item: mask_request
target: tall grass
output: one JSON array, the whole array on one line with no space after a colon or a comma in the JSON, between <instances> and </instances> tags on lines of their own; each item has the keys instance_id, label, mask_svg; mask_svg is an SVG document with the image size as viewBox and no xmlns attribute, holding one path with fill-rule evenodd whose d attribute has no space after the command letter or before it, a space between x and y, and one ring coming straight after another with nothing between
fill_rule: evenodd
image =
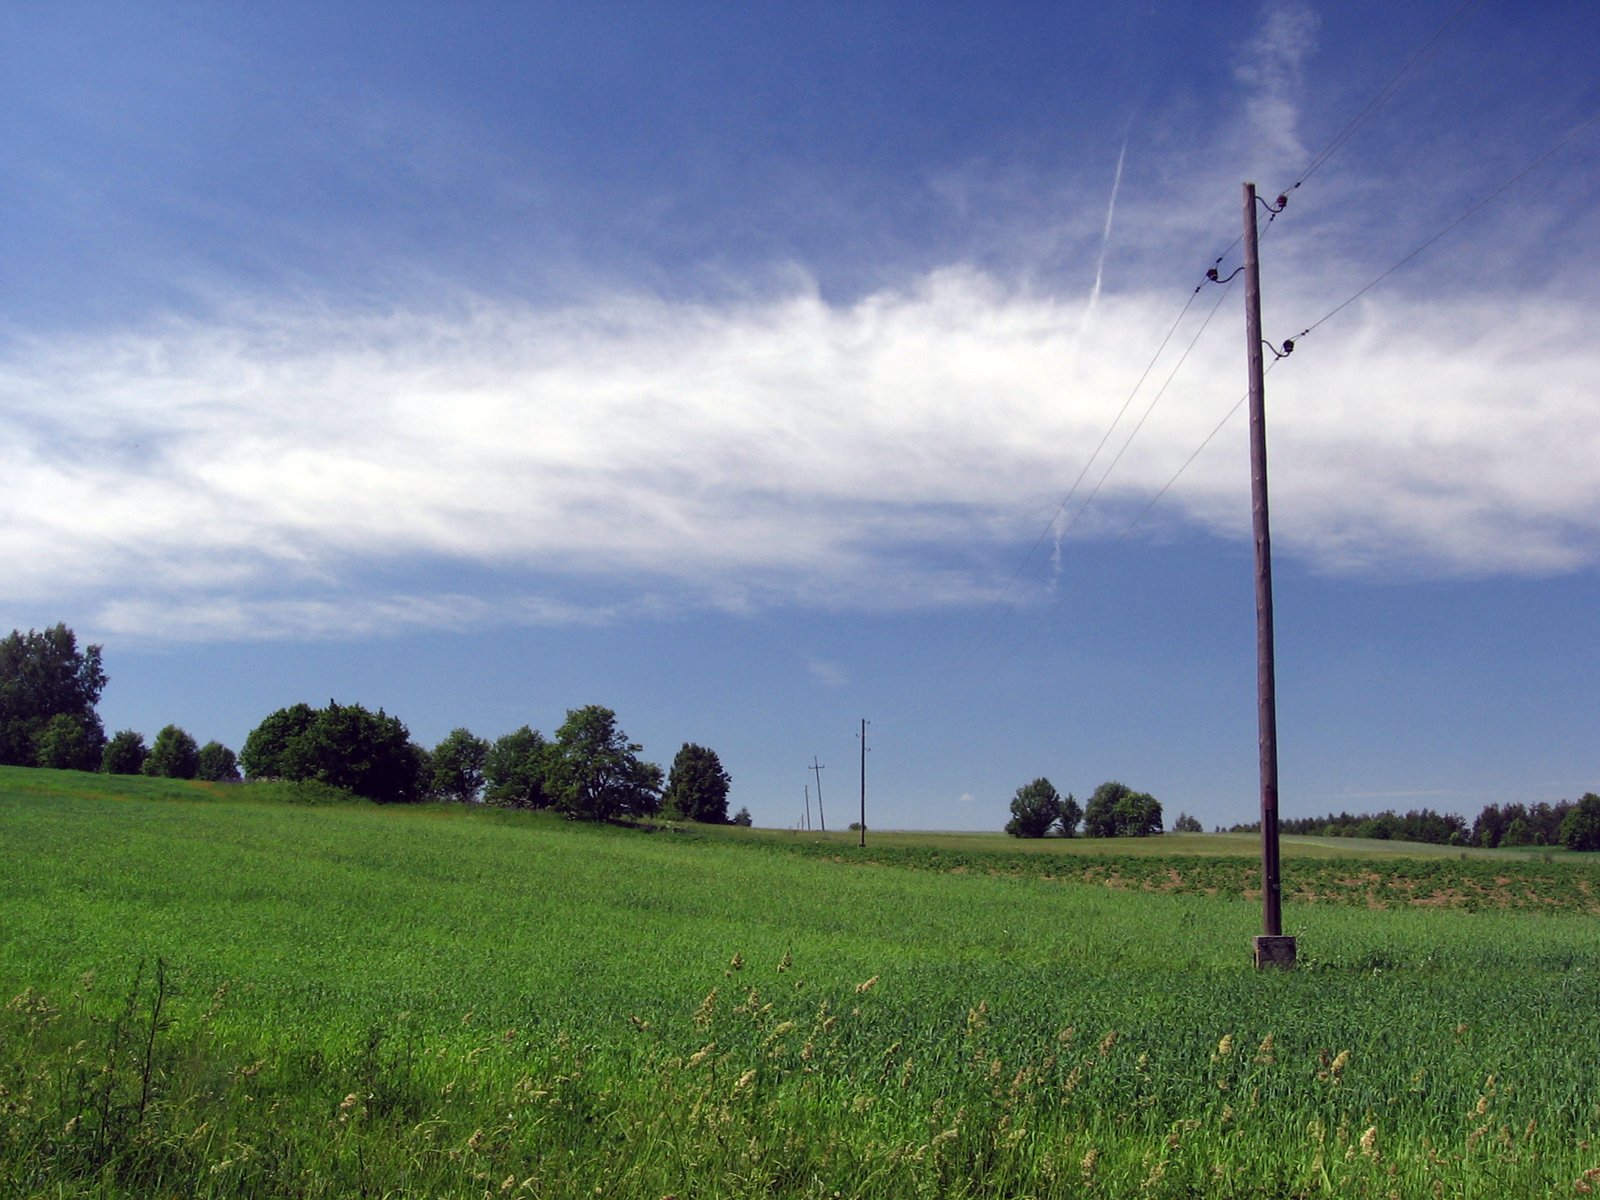
<instances>
[{"instance_id":1,"label":"tall grass","mask_svg":"<svg viewBox=\"0 0 1600 1200\"><path fill-rule=\"evenodd\" d=\"M1247 965L1256 907L1225 899L1119 891L1029 877L849 866L738 841L702 841L476 811L262 803L251 790L73 793L28 773L0 773L0 827L13 868L0 883L0 980L13 1000L0 1015L0 1191L21 1196L580 1196L1469 1195L1568 1195L1594 1185L1600 1075L1592 1043L1600 938L1591 921L1566 916L1289 906L1307 969L1263 976Z\"/></svg>"}]
</instances>

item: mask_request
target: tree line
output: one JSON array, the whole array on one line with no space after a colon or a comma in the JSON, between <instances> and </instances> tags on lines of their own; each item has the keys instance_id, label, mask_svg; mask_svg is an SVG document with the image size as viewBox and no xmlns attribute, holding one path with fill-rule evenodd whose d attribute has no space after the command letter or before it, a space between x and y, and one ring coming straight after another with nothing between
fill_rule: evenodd
<instances>
[{"instance_id":1,"label":"tree line","mask_svg":"<svg viewBox=\"0 0 1600 1200\"><path fill-rule=\"evenodd\" d=\"M1456 814L1442 814L1426 807L1401 814L1388 810L1374 814L1341 813L1312 818L1280 819L1280 833L1332 837L1349 837L1492 848L1519 848L1561 845L1573 850L1600 850L1600 797L1588 792L1577 801L1494 804L1486 805L1469 827L1464 817ZM1227 832L1259 832L1259 821L1230 826Z\"/></svg>"},{"instance_id":2,"label":"tree line","mask_svg":"<svg viewBox=\"0 0 1600 1200\"><path fill-rule=\"evenodd\" d=\"M1040 777L1018 789L1011 803L1011 816L1004 831L1014 837L1039 838L1051 835L1070 838L1076 836L1081 823L1084 836L1095 838L1126 836L1141 837L1163 832L1162 805L1149 793L1137 792L1119 781L1107 781L1095 789L1086 805L1080 805L1070 792L1064 798L1047 778ZM1180 816L1180 822L1187 822L1188 818Z\"/></svg>"},{"instance_id":3,"label":"tree line","mask_svg":"<svg viewBox=\"0 0 1600 1200\"><path fill-rule=\"evenodd\" d=\"M0 643L0 764L224 781L246 778L313 781L382 803L431 801L482 802L506 808L557 810L573 818L600 821L659 815L708 823L751 823L748 809L728 816L729 776L714 750L684 742L668 773L641 758L642 746L627 739L613 711L597 704L571 710L551 740L527 725L491 742L458 727L430 751L413 741L404 723L383 711L332 701L322 709L301 702L270 714L249 734L239 755L214 740L203 746L177 725L166 725L148 748L141 733L127 729L107 738L95 707L107 682L100 645L79 648L73 631L61 624L44 631L14 632Z\"/></svg>"}]
</instances>

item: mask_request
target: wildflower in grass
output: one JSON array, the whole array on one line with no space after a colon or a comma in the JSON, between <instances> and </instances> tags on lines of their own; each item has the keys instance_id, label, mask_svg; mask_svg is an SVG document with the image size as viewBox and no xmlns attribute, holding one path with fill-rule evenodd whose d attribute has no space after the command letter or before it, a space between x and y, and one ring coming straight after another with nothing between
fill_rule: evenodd
<instances>
[{"instance_id":1,"label":"wildflower in grass","mask_svg":"<svg viewBox=\"0 0 1600 1200\"><path fill-rule=\"evenodd\" d=\"M697 1029L705 1029L714 1018L719 989L713 987L707 994L694 1014L693 1020Z\"/></svg>"},{"instance_id":2,"label":"wildflower in grass","mask_svg":"<svg viewBox=\"0 0 1600 1200\"><path fill-rule=\"evenodd\" d=\"M1367 1128L1360 1137L1359 1144L1362 1155L1369 1158L1377 1157L1377 1129L1375 1125Z\"/></svg>"},{"instance_id":3,"label":"wildflower in grass","mask_svg":"<svg viewBox=\"0 0 1600 1200\"><path fill-rule=\"evenodd\" d=\"M1350 1054L1349 1050L1343 1050L1331 1061L1326 1070L1319 1071L1317 1078L1322 1081L1338 1083L1350 1060ZM1326 1054L1324 1050L1323 1057L1326 1063Z\"/></svg>"},{"instance_id":4,"label":"wildflower in grass","mask_svg":"<svg viewBox=\"0 0 1600 1200\"><path fill-rule=\"evenodd\" d=\"M1213 1057L1213 1061L1220 1061L1229 1058L1233 1050L1234 1039L1232 1033L1223 1035L1218 1044L1217 1050Z\"/></svg>"},{"instance_id":5,"label":"wildflower in grass","mask_svg":"<svg viewBox=\"0 0 1600 1200\"><path fill-rule=\"evenodd\" d=\"M744 966L744 960L741 952L737 952L730 958L728 970L724 974L729 974L742 970Z\"/></svg>"},{"instance_id":6,"label":"wildflower in grass","mask_svg":"<svg viewBox=\"0 0 1600 1200\"><path fill-rule=\"evenodd\" d=\"M985 998L974 1008L968 1009L966 1034L970 1038L975 1036L988 1024L988 1006Z\"/></svg>"},{"instance_id":7,"label":"wildflower in grass","mask_svg":"<svg viewBox=\"0 0 1600 1200\"><path fill-rule=\"evenodd\" d=\"M855 990L858 995L869 991L875 986L878 981L879 977L875 975L865 981L856 985Z\"/></svg>"},{"instance_id":8,"label":"wildflower in grass","mask_svg":"<svg viewBox=\"0 0 1600 1200\"><path fill-rule=\"evenodd\" d=\"M1080 1163L1080 1172L1085 1182L1092 1181L1098 1164L1099 1152L1096 1148L1090 1148L1083 1157Z\"/></svg>"},{"instance_id":9,"label":"wildflower in grass","mask_svg":"<svg viewBox=\"0 0 1600 1200\"><path fill-rule=\"evenodd\" d=\"M1257 1049L1253 1062L1263 1065L1272 1065L1275 1061L1274 1044L1274 1034L1268 1033L1262 1040Z\"/></svg>"},{"instance_id":10,"label":"wildflower in grass","mask_svg":"<svg viewBox=\"0 0 1600 1200\"><path fill-rule=\"evenodd\" d=\"M1100 1058L1105 1058L1114 1046L1119 1036L1117 1030L1111 1029L1104 1037L1099 1044L1097 1052Z\"/></svg>"},{"instance_id":11,"label":"wildflower in grass","mask_svg":"<svg viewBox=\"0 0 1600 1200\"><path fill-rule=\"evenodd\" d=\"M739 1078L735 1084L734 1091L742 1091L748 1088L755 1080L757 1076L757 1071L754 1067L745 1071Z\"/></svg>"},{"instance_id":12,"label":"wildflower in grass","mask_svg":"<svg viewBox=\"0 0 1600 1200\"><path fill-rule=\"evenodd\" d=\"M779 963L777 969L779 973L783 973L789 970L792 965L792 956L787 948Z\"/></svg>"}]
</instances>

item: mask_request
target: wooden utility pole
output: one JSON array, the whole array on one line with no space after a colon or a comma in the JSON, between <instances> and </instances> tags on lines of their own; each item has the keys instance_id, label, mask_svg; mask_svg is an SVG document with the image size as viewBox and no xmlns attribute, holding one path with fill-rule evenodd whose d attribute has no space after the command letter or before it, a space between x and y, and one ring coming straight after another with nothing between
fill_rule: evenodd
<instances>
[{"instance_id":1,"label":"wooden utility pole","mask_svg":"<svg viewBox=\"0 0 1600 1200\"><path fill-rule=\"evenodd\" d=\"M810 831L810 787L808 783L805 787L805 830Z\"/></svg>"},{"instance_id":2,"label":"wooden utility pole","mask_svg":"<svg viewBox=\"0 0 1600 1200\"><path fill-rule=\"evenodd\" d=\"M818 815L820 831L826 832L825 816L823 810L822 792L820 780L820 770L825 768L818 763L814 754L813 769L817 784Z\"/></svg>"},{"instance_id":3,"label":"wooden utility pole","mask_svg":"<svg viewBox=\"0 0 1600 1200\"><path fill-rule=\"evenodd\" d=\"M1243 184L1244 259L1247 356L1249 383L1249 420L1257 628L1257 677L1263 909L1263 935L1253 939L1256 966L1294 966L1296 955L1295 938L1282 935L1273 606L1264 403L1264 361L1260 311L1260 283L1255 184Z\"/></svg>"},{"instance_id":4,"label":"wooden utility pole","mask_svg":"<svg viewBox=\"0 0 1600 1200\"><path fill-rule=\"evenodd\" d=\"M867 750L866 728L869 723L864 717L861 722L861 730L859 735L861 744L861 757L860 776L861 784L860 813L860 839L859 844L863 849L866 844L866 824L865 809L866 775L865 767Z\"/></svg>"}]
</instances>

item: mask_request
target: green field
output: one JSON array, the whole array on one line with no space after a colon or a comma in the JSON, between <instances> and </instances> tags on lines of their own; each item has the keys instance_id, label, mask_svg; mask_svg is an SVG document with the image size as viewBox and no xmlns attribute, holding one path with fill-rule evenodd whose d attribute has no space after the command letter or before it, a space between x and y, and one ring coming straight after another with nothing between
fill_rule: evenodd
<instances>
[{"instance_id":1,"label":"green field","mask_svg":"<svg viewBox=\"0 0 1600 1200\"><path fill-rule=\"evenodd\" d=\"M1600 929L1590 914L1600 869L1580 856L1374 855L1357 845L1285 844L1286 929L1301 938L1302 970L1259 974L1248 963L1260 907L1249 900L1250 840L1198 837L1123 844L872 834L865 854L846 837L611 828L495 811L297 802L294 791L0 769L0 982L9 1001L0 1017L0 1194L7 1196L1424 1196L1570 1196L1600 1185Z\"/></svg>"}]
</instances>

